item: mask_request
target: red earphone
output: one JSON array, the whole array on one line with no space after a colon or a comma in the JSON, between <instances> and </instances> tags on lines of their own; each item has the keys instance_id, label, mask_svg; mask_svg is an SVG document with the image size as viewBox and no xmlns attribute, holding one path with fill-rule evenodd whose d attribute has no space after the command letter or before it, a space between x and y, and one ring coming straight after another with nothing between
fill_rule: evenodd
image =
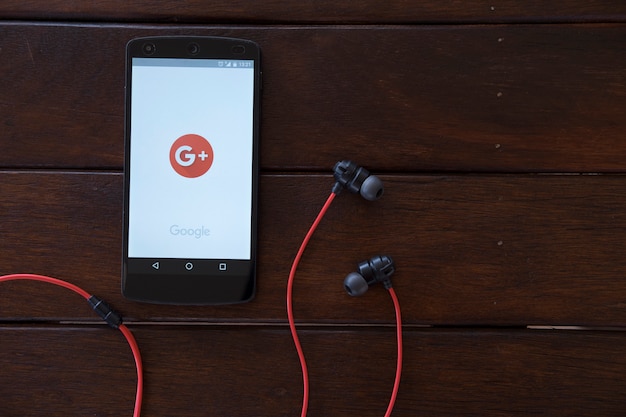
<instances>
[{"instance_id":1,"label":"red earphone","mask_svg":"<svg viewBox=\"0 0 626 417\"><path fill-rule=\"evenodd\" d=\"M308 371L303 351L295 326L292 303L293 284L297 267L309 241L334 199L344 188L353 193L359 193L367 200L374 201L381 197L384 191L382 181L364 168L357 165L351 161L339 161L334 168L334 174L335 182L330 195L317 216L305 237L297 253L292 265L287 286L287 310L290 329L300 362L303 376L303 400L301 417L306 417L308 408L309 386ZM358 264L358 272L352 272L344 279L344 287L349 295L356 296L364 294L371 285L381 281L389 292L393 302L396 316L397 342L397 360L395 381L385 417L389 417L393 409L399 388L402 364L402 328L399 302L391 283L390 277L395 271L395 265L391 257L384 255L379 255Z\"/></svg>"}]
</instances>

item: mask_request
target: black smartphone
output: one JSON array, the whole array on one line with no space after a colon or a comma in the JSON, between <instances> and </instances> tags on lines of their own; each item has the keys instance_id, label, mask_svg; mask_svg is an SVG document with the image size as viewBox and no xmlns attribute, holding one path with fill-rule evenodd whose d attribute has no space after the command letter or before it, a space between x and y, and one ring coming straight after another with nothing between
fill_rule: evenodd
<instances>
[{"instance_id":1,"label":"black smartphone","mask_svg":"<svg viewBox=\"0 0 626 417\"><path fill-rule=\"evenodd\" d=\"M258 149L261 81L260 50L257 44L248 40L214 37L152 37L130 40L126 49L125 165L123 239L122 293L129 299L154 303L200 305L241 303L251 300L255 293L258 173Z\"/></svg>"}]
</instances>

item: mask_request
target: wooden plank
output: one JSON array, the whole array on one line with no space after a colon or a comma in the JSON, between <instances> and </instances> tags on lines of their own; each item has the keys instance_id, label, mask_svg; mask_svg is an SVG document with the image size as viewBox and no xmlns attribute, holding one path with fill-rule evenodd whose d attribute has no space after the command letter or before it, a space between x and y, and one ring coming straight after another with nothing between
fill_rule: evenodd
<instances>
[{"instance_id":1,"label":"wooden plank","mask_svg":"<svg viewBox=\"0 0 626 417\"><path fill-rule=\"evenodd\" d=\"M623 333L572 331L492 331L407 329L404 336L404 368L394 416L440 416L457 415L506 416L519 414L621 416L626 405L622 392L626 389L626 358L623 354ZM288 330L284 328L261 328L186 326L143 326L133 328L144 357L145 381L144 415L156 417L178 415L189 417L213 415L244 416L299 415L302 395L301 373ZM0 411L3 416L131 415L135 378L132 357L121 336L106 327L6 327L0 328L0 365L0 390L3 394ZM395 338L392 330L362 329L318 329L301 331L301 340L307 356L311 381L310 416L381 416L389 398L395 370Z\"/></svg>"},{"instance_id":2,"label":"wooden plank","mask_svg":"<svg viewBox=\"0 0 626 417\"><path fill-rule=\"evenodd\" d=\"M65 416L96 415L101 416L132 415L136 381L136 374L132 354L121 334L106 328L75 328L53 327L36 328L2 327L0 331L0 359L4 368L0 376L0 389L3 399L0 403L0 414L4 416ZM150 353L144 348L144 353Z\"/></svg>"},{"instance_id":3,"label":"wooden plank","mask_svg":"<svg viewBox=\"0 0 626 417\"><path fill-rule=\"evenodd\" d=\"M386 194L374 204L348 193L339 196L308 247L299 269L294 287L294 311L299 321L322 323L393 323L392 305L382 287L373 289L359 300L348 297L342 289L342 278L356 267L356 263L380 252L394 256L398 268L393 281L402 305L406 324L485 325L514 325L545 324L578 325L623 325L626 321L626 286L623 279L626 218L626 176L425 176L385 175ZM131 321L189 320L215 322L284 322L286 282L293 256L332 186L330 175L265 175L261 178L259 241L258 293L254 302L230 307L164 307L125 301L120 293L122 174L34 172L3 172L0 176L0 195L7 196L0 204L0 257L1 273L32 272L68 279L112 303ZM92 319L94 314L75 296L42 284L6 283L1 288L0 316L6 319L57 318Z\"/></svg>"},{"instance_id":4,"label":"wooden plank","mask_svg":"<svg viewBox=\"0 0 626 417\"><path fill-rule=\"evenodd\" d=\"M1 23L2 57L0 72L7 75L0 93L0 122L3 126L0 147L0 167L50 167L122 169L123 127L124 44L134 36L186 34L237 36L258 41L263 49L264 86L261 153L264 170L326 170L330 161L350 156L380 171L527 172L625 172L626 153L624 142L626 98L626 24L596 25L391 26L270 27L141 26Z\"/></svg>"},{"instance_id":5,"label":"wooden plank","mask_svg":"<svg viewBox=\"0 0 626 417\"><path fill-rule=\"evenodd\" d=\"M357 3L347 2L334 2L326 0L296 2L285 0L266 2L256 2L241 0L224 1L188 0L178 1L175 6L164 0L85 2L70 5L62 0L32 0L28 1L4 0L0 6L0 17L18 19L134 21L141 20L175 22L221 22L236 23L249 22L330 23L343 22L364 23L372 22L401 23L432 22L439 23L480 22L611 21L626 21L626 9L622 3L605 0L563 0L546 3L520 3L513 0L490 2L471 0L462 2L450 1L422 1L392 0L388 1L364 0Z\"/></svg>"}]
</instances>

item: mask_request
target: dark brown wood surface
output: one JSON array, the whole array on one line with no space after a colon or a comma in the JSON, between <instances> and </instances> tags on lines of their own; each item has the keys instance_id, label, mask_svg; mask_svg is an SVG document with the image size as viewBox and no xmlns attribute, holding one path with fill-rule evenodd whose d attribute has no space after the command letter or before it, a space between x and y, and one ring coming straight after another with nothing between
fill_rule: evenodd
<instances>
[{"instance_id":1,"label":"dark brown wood surface","mask_svg":"<svg viewBox=\"0 0 626 417\"><path fill-rule=\"evenodd\" d=\"M311 374L310 416L383 416L391 391L396 354L393 307L381 286L356 299L344 294L341 280L360 261L380 252L392 255L399 266L393 280L403 311L405 362L395 416L624 415L625 403L626 247L626 5L614 1L501 2L468 1L312 2L185 1L86 2L6 0L0 8L0 274L26 272L46 274L72 281L118 308L136 336L144 356L146 384L143 416L299 416L302 393L300 366L286 324L285 297L288 272L297 247L332 187L331 168L337 160L350 157L381 176L387 189L382 199L372 204L346 192L336 199L305 253L294 286L294 309ZM159 306L126 301L120 293L123 157L124 45L135 36L184 34L248 37L262 45L263 65L258 291L253 302L234 306L208 307ZM130 352L121 335L101 324L80 296L40 283L12 282L0 285L0 416L131 416L136 375Z\"/></svg>"},{"instance_id":2,"label":"dark brown wood surface","mask_svg":"<svg viewBox=\"0 0 626 417\"><path fill-rule=\"evenodd\" d=\"M38 25L8 22L0 25L5 60L0 61L0 71L9 77L0 94L5 139L0 146L0 165L15 167L62 167L100 169L121 169L123 152L124 46L132 37L160 34L224 35L254 39L262 46L264 82L261 155L263 168L275 170L328 170L338 158L352 157L377 170L409 171L584 172L625 171L626 151L618 144L626 128L626 83L625 24L573 25L443 26L238 27L168 26L164 27L48 24Z\"/></svg>"},{"instance_id":3,"label":"dark brown wood surface","mask_svg":"<svg viewBox=\"0 0 626 417\"><path fill-rule=\"evenodd\" d=\"M408 329L405 336L407 350L402 384L394 415L473 416L548 415L588 415L621 416L626 405L622 392L626 358L623 354L623 335L619 332L495 330L454 330ZM291 347L288 330L283 327L255 328L199 326L139 326L133 329L146 355L146 403L144 409L146 416L299 416L302 395L297 358ZM0 412L3 416L48 416L55 410L66 410L66 415L131 416L135 376L129 352L122 338L110 329L87 326L52 329L45 327L11 327L0 328L3 371L0 376L3 393ZM310 416L380 416L384 414L394 376L395 347L392 329L342 329L308 328L301 331L303 347L308 354L311 380ZM46 405L46 411L32 405Z\"/></svg>"},{"instance_id":4,"label":"dark brown wood surface","mask_svg":"<svg viewBox=\"0 0 626 417\"><path fill-rule=\"evenodd\" d=\"M270 2L258 2L242 0L181 0L174 3L166 0L110 1L69 3L63 0L11 0L4 0L0 6L0 16L13 19L103 20L132 21L183 22L199 23L210 22L238 23L242 22L289 23L341 23L350 22L419 23L428 22L443 23L474 22L575 21L626 21L626 7L623 3L609 0L560 0L549 2L522 2L511 0L489 2L478 0L459 1L449 0L442 1L364 0L357 2L340 2L328 0L304 1L275 0Z\"/></svg>"},{"instance_id":5,"label":"dark brown wood surface","mask_svg":"<svg viewBox=\"0 0 626 417\"><path fill-rule=\"evenodd\" d=\"M358 262L380 252L391 254L399 265L393 284L403 302L404 321L408 324L447 325L506 325L523 326L536 324L618 326L626 322L625 256L626 215L620 209L626 205L626 181L622 175L547 176L475 175L435 176L383 175L387 190L383 198L373 204L348 193L340 195L321 224L302 261L294 287L296 316L303 322L392 323L394 319L388 297L382 288L373 289L361 299L349 298L342 289L342 279ZM140 321L187 320L215 322L246 321L261 323L285 322L285 297L287 277L299 243L332 187L330 175L266 175L262 176L259 236L259 286L256 298L252 303L227 307L169 307L130 302L120 295L122 175L118 173L18 172L0 174L0 195L21 197L4 200L0 216L4 238L1 242L2 274L18 271L43 273L71 280L115 305L127 318ZM17 318L24 313L24 299L35 290L54 299L64 292L39 283L5 283L13 295L0 303L0 316ZM69 293L59 307L50 310L45 299L32 299L27 317L92 318L94 314Z\"/></svg>"}]
</instances>

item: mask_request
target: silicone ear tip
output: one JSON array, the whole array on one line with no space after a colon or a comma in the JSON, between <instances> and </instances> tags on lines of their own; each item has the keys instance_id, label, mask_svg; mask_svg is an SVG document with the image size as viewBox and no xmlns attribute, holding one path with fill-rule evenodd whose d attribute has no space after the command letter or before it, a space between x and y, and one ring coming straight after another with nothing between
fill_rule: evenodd
<instances>
[{"instance_id":1,"label":"silicone ear tip","mask_svg":"<svg viewBox=\"0 0 626 417\"><path fill-rule=\"evenodd\" d=\"M346 276L344 283L344 287L348 294L352 296L360 296L364 294L368 290L369 286L366 280L359 274L354 271Z\"/></svg>"},{"instance_id":2,"label":"silicone ear tip","mask_svg":"<svg viewBox=\"0 0 626 417\"><path fill-rule=\"evenodd\" d=\"M383 195L384 191L383 183L376 175L371 175L365 179L360 189L360 193L365 199L370 201L374 201L378 199Z\"/></svg>"}]
</instances>

